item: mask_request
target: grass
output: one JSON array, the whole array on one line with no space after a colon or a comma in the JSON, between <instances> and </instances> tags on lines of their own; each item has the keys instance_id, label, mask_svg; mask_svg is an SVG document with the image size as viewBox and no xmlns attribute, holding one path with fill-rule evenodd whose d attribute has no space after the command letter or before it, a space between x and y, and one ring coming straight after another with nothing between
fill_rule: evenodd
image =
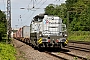
<instances>
[{"instance_id":1,"label":"grass","mask_svg":"<svg viewBox=\"0 0 90 60\"><path fill-rule=\"evenodd\" d=\"M83 41L90 42L90 31L73 31L69 32L68 40L72 40L79 41Z\"/></svg>"},{"instance_id":2,"label":"grass","mask_svg":"<svg viewBox=\"0 0 90 60\"><path fill-rule=\"evenodd\" d=\"M4 37L2 38L4 39L0 40L0 60L16 60L15 53L16 55L16 50L12 44L8 44L6 43L7 39L8 38Z\"/></svg>"}]
</instances>

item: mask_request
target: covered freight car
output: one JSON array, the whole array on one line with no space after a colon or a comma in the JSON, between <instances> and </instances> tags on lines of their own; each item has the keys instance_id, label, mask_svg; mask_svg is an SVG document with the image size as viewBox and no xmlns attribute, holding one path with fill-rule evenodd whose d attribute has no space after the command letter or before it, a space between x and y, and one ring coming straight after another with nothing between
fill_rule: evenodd
<instances>
[{"instance_id":1,"label":"covered freight car","mask_svg":"<svg viewBox=\"0 0 90 60\"><path fill-rule=\"evenodd\" d=\"M15 34L14 38L16 38L18 40L29 43L30 39L30 26L24 26L18 30Z\"/></svg>"},{"instance_id":2,"label":"covered freight car","mask_svg":"<svg viewBox=\"0 0 90 60\"><path fill-rule=\"evenodd\" d=\"M31 44L35 45L34 46L39 48L44 47L59 47L60 48L66 46L68 41L67 41L66 26L66 25L62 23L62 19L56 16L52 16L44 15L43 18L41 18L37 17L37 19L35 16L30 25L30 36Z\"/></svg>"},{"instance_id":3,"label":"covered freight car","mask_svg":"<svg viewBox=\"0 0 90 60\"><path fill-rule=\"evenodd\" d=\"M23 26L22 29L22 38L24 39L21 39L25 42L29 43L30 37L30 26Z\"/></svg>"}]
</instances>

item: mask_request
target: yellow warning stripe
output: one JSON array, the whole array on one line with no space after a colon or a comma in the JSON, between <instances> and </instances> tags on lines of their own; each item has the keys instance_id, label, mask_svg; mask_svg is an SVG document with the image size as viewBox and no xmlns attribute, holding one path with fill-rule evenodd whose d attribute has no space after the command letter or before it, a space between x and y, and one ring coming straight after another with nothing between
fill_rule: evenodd
<instances>
[{"instance_id":1,"label":"yellow warning stripe","mask_svg":"<svg viewBox=\"0 0 90 60\"><path fill-rule=\"evenodd\" d=\"M65 43L66 45L68 42L68 40L66 40Z\"/></svg>"},{"instance_id":2,"label":"yellow warning stripe","mask_svg":"<svg viewBox=\"0 0 90 60\"><path fill-rule=\"evenodd\" d=\"M38 41L39 44L42 44L42 39L41 37Z\"/></svg>"}]
</instances>

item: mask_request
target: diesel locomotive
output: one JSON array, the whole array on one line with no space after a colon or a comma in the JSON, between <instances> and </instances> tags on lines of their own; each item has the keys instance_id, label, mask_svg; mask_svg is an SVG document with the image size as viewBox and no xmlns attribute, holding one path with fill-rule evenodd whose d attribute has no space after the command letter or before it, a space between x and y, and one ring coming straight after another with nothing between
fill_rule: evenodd
<instances>
[{"instance_id":1,"label":"diesel locomotive","mask_svg":"<svg viewBox=\"0 0 90 60\"><path fill-rule=\"evenodd\" d=\"M61 48L67 45L68 40L67 39L67 34L66 25L62 23L62 19L57 16L50 16L46 15L42 16L43 15L39 15L35 16L31 22L30 27L30 43L34 45L36 47L40 47L38 48L45 47L57 47Z\"/></svg>"},{"instance_id":2,"label":"diesel locomotive","mask_svg":"<svg viewBox=\"0 0 90 60\"><path fill-rule=\"evenodd\" d=\"M31 44L35 47L41 48L44 47L44 48L51 47L56 47L61 48L66 46L68 42L67 37L67 31L65 23L64 25L61 18L57 16L42 15L38 15L34 17L30 24L30 26L25 26L21 28L15 33L14 34L14 38L15 38L24 42Z\"/></svg>"}]
</instances>

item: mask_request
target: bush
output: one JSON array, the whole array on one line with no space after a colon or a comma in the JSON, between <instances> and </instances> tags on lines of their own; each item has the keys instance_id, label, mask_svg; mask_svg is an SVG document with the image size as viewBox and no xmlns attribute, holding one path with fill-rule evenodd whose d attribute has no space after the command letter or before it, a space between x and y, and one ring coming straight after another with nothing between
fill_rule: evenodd
<instances>
[{"instance_id":1,"label":"bush","mask_svg":"<svg viewBox=\"0 0 90 60\"><path fill-rule=\"evenodd\" d=\"M0 43L0 60L16 60L15 53L16 55L16 51L14 47L10 44L8 44Z\"/></svg>"},{"instance_id":2,"label":"bush","mask_svg":"<svg viewBox=\"0 0 90 60\"><path fill-rule=\"evenodd\" d=\"M81 41L90 41L90 31L72 31L70 32L69 33L68 40L72 40Z\"/></svg>"}]
</instances>

